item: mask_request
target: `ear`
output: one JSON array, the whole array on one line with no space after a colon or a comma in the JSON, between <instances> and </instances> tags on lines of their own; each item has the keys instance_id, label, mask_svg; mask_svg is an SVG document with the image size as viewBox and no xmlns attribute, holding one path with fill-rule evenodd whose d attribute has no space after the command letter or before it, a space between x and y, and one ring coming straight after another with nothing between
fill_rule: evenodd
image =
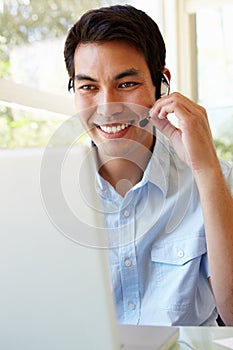
<instances>
[{"instance_id":1,"label":"ear","mask_svg":"<svg viewBox=\"0 0 233 350\"><path fill-rule=\"evenodd\" d=\"M170 76L171 78L170 72L166 67L163 71L161 83L160 92L160 97L162 97L168 95L170 92Z\"/></svg>"},{"instance_id":2,"label":"ear","mask_svg":"<svg viewBox=\"0 0 233 350\"><path fill-rule=\"evenodd\" d=\"M168 95L170 92L170 82L171 76L170 71L166 68L164 68L163 72L163 76L161 84L161 97Z\"/></svg>"},{"instance_id":3,"label":"ear","mask_svg":"<svg viewBox=\"0 0 233 350\"><path fill-rule=\"evenodd\" d=\"M170 82L171 78L171 74L168 68L165 67L163 71L163 73L167 78L168 82Z\"/></svg>"}]
</instances>

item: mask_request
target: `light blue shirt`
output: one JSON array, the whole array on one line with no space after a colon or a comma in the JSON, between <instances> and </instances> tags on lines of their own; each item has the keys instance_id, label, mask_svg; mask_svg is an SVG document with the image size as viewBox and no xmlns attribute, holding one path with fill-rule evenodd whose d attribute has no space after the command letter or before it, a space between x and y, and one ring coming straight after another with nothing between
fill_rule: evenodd
<instances>
[{"instance_id":1,"label":"light blue shirt","mask_svg":"<svg viewBox=\"0 0 233 350\"><path fill-rule=\"evenodd\" d=\"M208 281L210 274L208 265L205 232L198 190L190 170L177 156L167 139L157 131L156 142L152 156L141 181L128 191L124 198L116 192L112 186L98 175L99 192L103 202L105 215L105 222L108 232L110 272L118 322L125 324L158 325L179 325L192 326L203 325L207 326L216 325L217 313L213 296ZM232 168L226 163L222 161L222 168L225 176L232 185Z\"/></svg>"}]
</instances>

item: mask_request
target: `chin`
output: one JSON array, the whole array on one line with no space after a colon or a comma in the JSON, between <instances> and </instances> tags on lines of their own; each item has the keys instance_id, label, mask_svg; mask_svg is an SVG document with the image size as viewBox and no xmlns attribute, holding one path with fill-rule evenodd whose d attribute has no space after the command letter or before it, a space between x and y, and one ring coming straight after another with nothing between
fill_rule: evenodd
<instances>
[{"instance_id":1,"label":"chin","mask_svg":"<svg viewBox=\"0 0 233 350\"><path fill-rule=\"evenodd\" d=\"M100 143L97 144L98 149L99 153L100 154L106 157L117 158L128 158L137 144L139 144L134 141L125 139L120 139L116 140L110 140Z\"/></svg>"}]
</instances>

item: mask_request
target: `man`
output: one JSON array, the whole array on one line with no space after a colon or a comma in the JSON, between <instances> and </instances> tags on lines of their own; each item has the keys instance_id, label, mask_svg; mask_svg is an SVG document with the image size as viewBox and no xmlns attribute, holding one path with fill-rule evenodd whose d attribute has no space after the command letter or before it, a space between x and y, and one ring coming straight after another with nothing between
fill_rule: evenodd
<instances>
[{"instance_id":1,"label":"man","mask_svg":"<svg viewBox=\"0 0 233 350\"><path fill-rule=\"evenodd\" d=\"M143 12L128 5L117 5L87 12L70 30L65 45L65 60L70 79L70 86L75 90L75 104L82 123L88 132L96 148L99 171L97 175L100 195L105 209L105 223L109 233L109 259L117 316L120 323L165 325L215 325L218 311L226 324L233 325L233 200L229 188L233 183L232 168L217 158L205 109L177 92L169 94L170 71L165 67L165 45L159 29L152 19ZM170 112L176 115L179 127L174 126L168 119ZM160 98L165 87L167 95Z\"/></svg>"}]
</instances>

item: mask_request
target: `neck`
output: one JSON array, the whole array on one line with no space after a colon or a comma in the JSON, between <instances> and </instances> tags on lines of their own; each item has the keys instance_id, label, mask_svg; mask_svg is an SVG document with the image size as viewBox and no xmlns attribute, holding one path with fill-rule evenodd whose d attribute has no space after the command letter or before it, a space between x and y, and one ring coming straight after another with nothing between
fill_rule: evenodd
<instances>
[{"instance_id":1,"label":"neck","mask_svg":"<svg viewBox=\"0 0 233 350\"><path fill-rule=\"evenodd\" d=\"M144 172L149 161L151 157L151 149L144 148L142 153L138 152L129 156L123 158L117 157L101 157L98 153L98 162L99 174L107 181L112 185L119 194L123 196L136 184L142 179Z\"/></svg>"}]
</instances>

